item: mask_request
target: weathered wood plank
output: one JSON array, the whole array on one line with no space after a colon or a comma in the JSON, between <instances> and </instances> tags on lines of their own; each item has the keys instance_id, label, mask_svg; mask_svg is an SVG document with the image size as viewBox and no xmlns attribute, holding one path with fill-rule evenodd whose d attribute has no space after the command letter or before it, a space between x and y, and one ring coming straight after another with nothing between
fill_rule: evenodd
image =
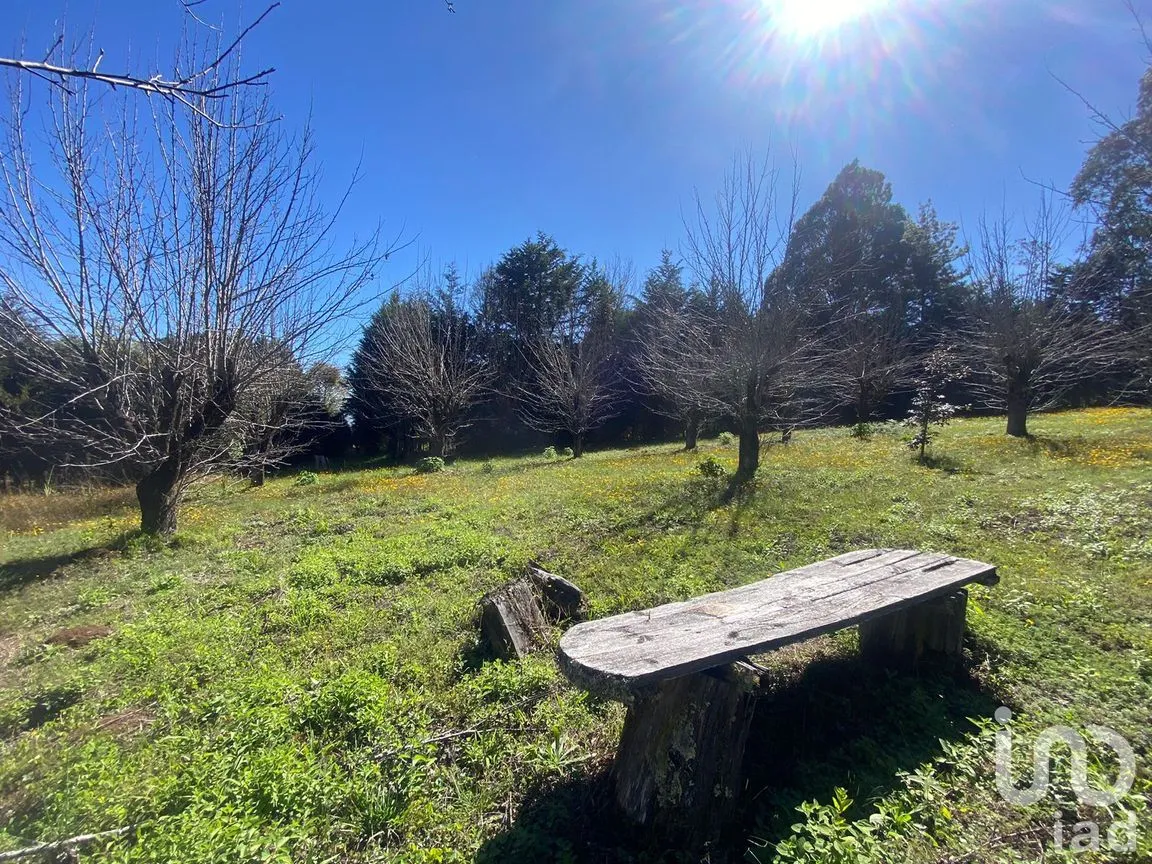
<instances>
[{"instance_id":1,"label":"weathered wood plank","mask_svg":"<svg viewBox=\"0 0 1152 864\"><path fill-rule=\"evenodd\" d=\"M580 624L568 631L560 642L560 661L569 677L582 686L630 702L638 687L718 666L752 653L757 653L837 630L954 592L970 582L996 583L996 567L979 561L910 550L874 549L849 553L780 574L749 585L651 609Z\"/></svg>"}]
</instances>

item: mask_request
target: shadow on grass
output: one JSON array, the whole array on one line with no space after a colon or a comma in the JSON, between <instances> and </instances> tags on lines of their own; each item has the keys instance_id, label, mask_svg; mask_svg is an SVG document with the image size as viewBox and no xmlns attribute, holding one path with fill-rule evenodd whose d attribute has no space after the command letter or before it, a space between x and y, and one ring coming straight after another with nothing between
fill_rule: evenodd
<instances>
[{"instance_id":1,"label":"shadow on grass","mask_svg":"<svg viewBox=\"0 0 1152 864\"><path fill-rule=\"evenodd\" d=\"M744 822L746 835L770 846L791 834L791 825L802 820L796 808L812 799L828 804L836 787L845 789L854 803L847 818L867 818L871 802L902 787L900 772L911 771L942 754L941 741L959 741L976 730L968 718L989 717L1002 702L983 688L967 671L928 667L916 675L900 674L878 667L855 655L821 658L809 664L797 681L765 696L758 705L745 765L748 794Z\"/></svg>"},{"instance_id":2,"label":"shadow on grass","mask_svg":"<svg viewBox=\"0 0 1152 864\"><path fill-rule=\"evenodd\" d=\"M971 473L971 468L965 463L947 454L928 453L922 460L914 456L914 461L920 466L950 474Z\"/></svg>"},{"instance_id":3,"label":"shadow on grass","mask_svg":"<svg viewBox=\"0 0 1152 864\"><path fill-rule=\"evenodd\" d=\"M1028 435L1023 438L1031 455L1046 455L1056 458L1072 458L1082 454L1086 449L1090 449L1088 442L1082 437L1066 438L1055 438L1037 435Z\"/></svg>"},{"instance_id":4,"label":"shadow on grass","mask_svg":"<svg viewBox=\"0 0 1152 864\"><path fill-rule=\"evenodd\" d=\"M484 843L475 856L475 864L538 864L542 862L594 862L606 864L624 864L630 862L669 860L654 849L646 851L638 841L637 831L620 823L613 805L611 770L599 770L572 777L531 790L523 801L510 826Z\"/></svg>"},{"instance_id":5,"label":"shadow on grass","mask_svg":"<svg viewBox=\"0 0 1152 864\"><path fill-rule=\"evenodd\" d=\"M866 818L872 801L902 787L901 772L911 771L942 754L941 741L959 741L975 729L965 718L987 716L1001 703L982 690L967 673L930 668L914 676L886 671L853 656L836 655L812 660L795 675L768 687L757 706L745 759L746 791L729 834L706 853L709 862L741 861L753 843L768 850L791 833L791 825L803 820L795 808L812 799L828 804L836 788L844 788L855 802L847 817ZM485 843L475 859L482 864L527 864L542 861L616 862L701 861L701 852L667 848L649 832L621 823L614 811L610 768L530 791L511 826Z\"/></svg>"},{"instance_id":6,"label":"shadow on grass","mask_svg":"<svg viewBox=\"0 0 1152 864\"><path fill-rule=\"evenodd\" d=\"M129 531L120 535L114 540L107 544L93 546L71 552L13 560L0 565L0 595L20 589L30 584L51 578L61 569L78 562L90 560L110 555L121 549L141 533L138 531Z\"/></svg>"}]
</instances>

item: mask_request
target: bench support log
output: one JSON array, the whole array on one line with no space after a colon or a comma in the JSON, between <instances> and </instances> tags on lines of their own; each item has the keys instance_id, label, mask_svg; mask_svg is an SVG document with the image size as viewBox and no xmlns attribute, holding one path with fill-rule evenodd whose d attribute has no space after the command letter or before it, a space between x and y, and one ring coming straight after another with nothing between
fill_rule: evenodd
<instances>
[{"instance_id":1,"label":"bench support log","mask_svg":"<svg viewBox=\"0 0 1152 864\"><path fill-rule=\"evenodd\" d=\"M952 594L912 606L890 614L864 622L859 625L860 649L862 655L871 660L902 668L915 668L924 658L933 657L957 661L961 658L966 619L967 591L962 589Z\"/></svg>"},{"instance_id":2,"label":"bench support log","mask_svg":"<svg viewBox=\"0 0 1152 864\"><path fill-rule=\"evenodd\" d=\"M652 829L688 848L696 848L717 837L734 812L742 785L742 762L755 702L756 684L753 676L739 666L731 665L662 682L635 700L628 712L615 764L615 795L618 806L629 821Z\"/></svg>"}]
</instances>

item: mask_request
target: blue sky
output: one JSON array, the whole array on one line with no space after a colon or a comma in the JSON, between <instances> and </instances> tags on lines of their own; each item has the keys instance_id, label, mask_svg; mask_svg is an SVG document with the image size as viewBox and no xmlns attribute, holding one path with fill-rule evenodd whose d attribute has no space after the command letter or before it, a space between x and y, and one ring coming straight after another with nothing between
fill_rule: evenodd
<instances>
[{"instance_id":1,"label":"blue sky","mask_svg":"<svg viewBox=\"0 0 1152 864\"><path fill-rule=\"evenodd\" d=\"M416 241L383 276L401 278L420 254L439 262L455 259L472 273L539 229L583 255L631 258L641 272L656 262L663 246L675 248L681 235L681 210L697 187L706 194L717 184L734 153L749 147L797 153L803 173L803 207L812 202L844 164L855 158L889 176L897 199L914 211L918 202L931 197L943 217L972 226L981 211L1030 207L1038 192L1026 177L1066 187L1095 132L1085 109L1053 76L1069 81L1102 108L1122 116L1130 113L1145 55L1123 0L866 0L867 14L819 35L801 35L788 15L844 0L456 0L452 15L441 0L285 0L245 44L247 67L276 66L272 87L287 124L300 125L311 110L328 191L334 199L361 159L363 176L341 221L342 233L383 223ZM155 67L154 58L171 58L182 16L177 0L8 0L0 5L0 29L14 51L22 32L33 54L50 44L55 20L66 14L71 29L92 26L107 69ZM196 9L209 20L249 21L267 5L257 0L207 0Z\"/></svg>"}]
</instances>

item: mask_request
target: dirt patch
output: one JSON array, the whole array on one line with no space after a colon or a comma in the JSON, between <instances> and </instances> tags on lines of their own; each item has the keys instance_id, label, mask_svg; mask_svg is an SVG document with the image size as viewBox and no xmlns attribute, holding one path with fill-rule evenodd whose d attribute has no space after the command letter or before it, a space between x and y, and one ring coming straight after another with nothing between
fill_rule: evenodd
<instances>
[{"instance_id":1,"label":"dirt patch","mask_svg":"<svg viewBox=\"0 0 1152 864\"><path fill-rule=\"evenodd\" d=\"M113 632L111 627L104 625L80 625L59 630L50 635L46 640L47 644L64 645L73 648L82 647L96 639L107 637Z\"/></svg>"},{"instance_id":2,"label":"dirt patch","mask_svg":"<svg viewBox=\"0 0 1152 864\"><path fill-rule=\"evenodd\" d=\"M0 494L0 527L18 533L44 531L80 520L107 517L130 519L136 503L134 487L100 488L49 495L31 492Z\"/></svg>"}]
</instances>

